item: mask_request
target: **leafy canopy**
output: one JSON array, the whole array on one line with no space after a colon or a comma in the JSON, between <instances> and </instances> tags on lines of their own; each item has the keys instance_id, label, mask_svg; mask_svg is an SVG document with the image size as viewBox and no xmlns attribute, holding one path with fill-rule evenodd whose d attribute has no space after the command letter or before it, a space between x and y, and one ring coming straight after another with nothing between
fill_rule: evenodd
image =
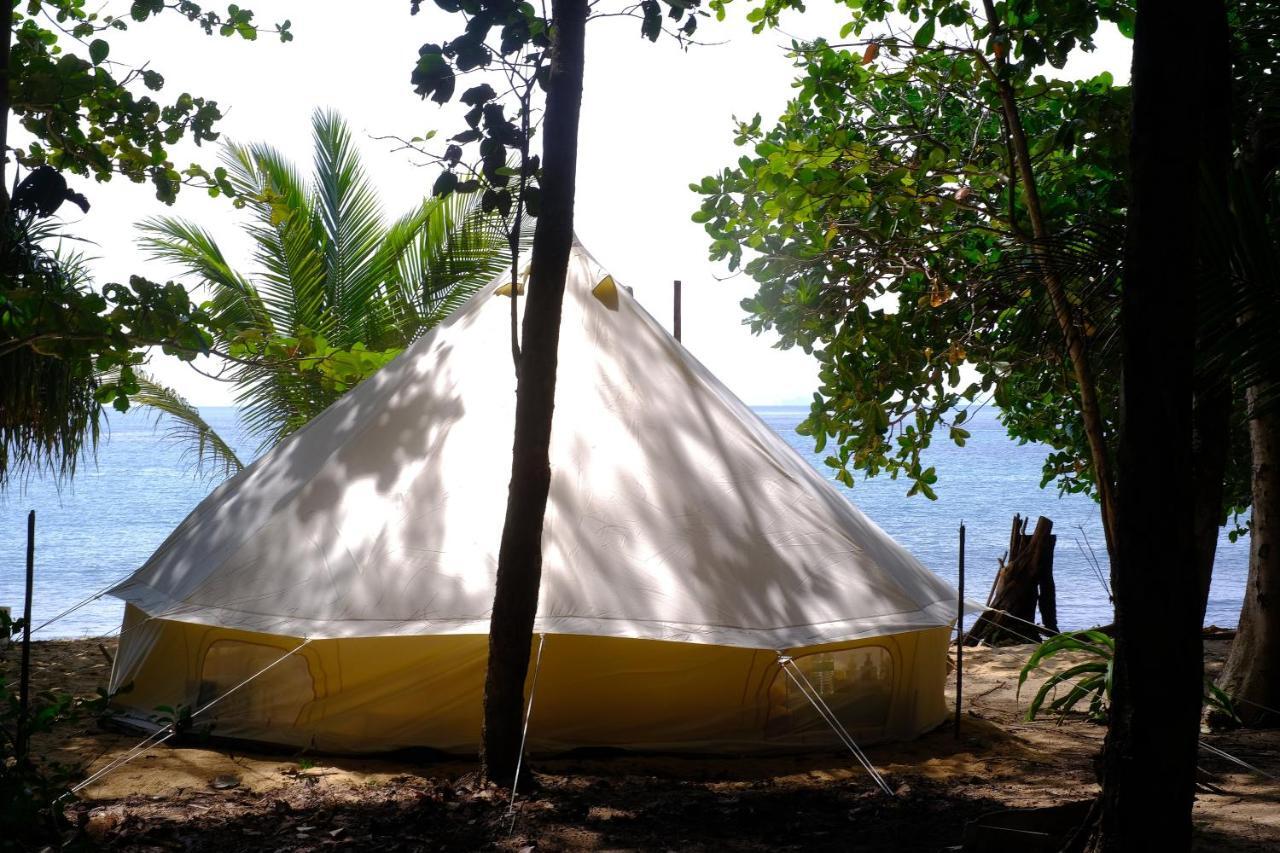
<instances>
[{"instance_id":1,"label":"leafy canopy","mask_svg":"<svg viewBox=\"0 0 1280 853\"><path fill-rule=\"evenodd\" d=\"M113 14L83 0L12 0L15 7L10 73L10 108L32 140L14 149L19 163L30 168L44 164L104 182L117 173L135 182L151 181L160 200L172 202L183 182L206 186L212 194L231 191L223 171L209 172L196 163L180 171L169 157L168 148L186 137L199 144L217 139L215 124L223 116L216 101L184 92L171 99L160 99L166 78L148 64L133 66L112 54L111 36L168 11L182 15L207 34L255 40L261 32L251 11L232 4L221 13L187 0L133 0L125 13ZM293 38L288 20L270 29L285 43Z\"/></svg>"},{"instance_id":2,"label":"leafy canopy","mask_svg":"<svg viewBox=\"0 0 1280 853\"><path fill-rule=\"evenodd\" d=\"M213 235L192 221L161 216L141 223L143 249L149 257L178 266L192 282L209 289L216 347L234 358L227 375L248 428L265 449L303 425L356 384L374 373L424 332L440 322L505 268L509 254L503 220L480 210L475 195L456 194L449 199L428 199L392 222L385 221L374 185L368 179L349 129L337 114L320 110L313 116L314 172L308 181L279 150L266 144L226 145L223 163L235 193L245 202L245 230L254 244L254 268L247 273L234 269ZM140 401L186 424L185 439L198 445L193 458L214 461L224 471L238 470L239 464L224 442L172 391L150 383Z\"/></svg>"},{"instance_id":3,"label":"leafy canopy","mask_svg":"<svg viewBox=\"0 0 1280 853\"><path fill-rule=\"evenodd\" d=\"M83 451L96 446L102 404L109 402L122 411L139 386L134 368L144 359L143 348L155 345L186 360L207 351L213 339L210 317L178 286L132 277L128 285L109 284L97 291L89 283L83 265L50 253L41 242L58 235L42 220L56 211L57 203L25 206L9 203L6 186L0 186L0 377L8 377L0 389L0 488L15 473L47 469L69 477ZM260 33L251 11L231 4L223 14L188 1L134 0L121 15L75 0L2 0L9 3L7 96L0 108L0 123L6 128L13 113L31 138L0 153L0 179L11 150L29 171L24 181L38 176L62 182L62 196L87 205L83 195L66 189L63 172L106 180L119 173L136 182L151 181L159 199L171 203L183 183L201 184L215 195L231 190L222 171L211 174L196 164L179 173L167 150L185 137L198 144L218 137L214 127L221 114L215 102L185 92L169 103L156 100L165 83L162 74L149 66L131 67L111 55L112 35L170 10L197 24L205 33L253 39ZM284 42L292 38L288 21L274 28ZM105 371L114 377L107 383L97 381Z\"/></svg>"},{"instance_id":4,"label":"leafy canopy","mask_svg":"<svg viewBox=\"0 0 1280 853\"><path fill-rule=\"evenodd\" d=\"M910 493L935 498L936 471L922 457L938 429L961 446L970 435L964 426L974 403L992 396L1012 436L1051 444L1043 478L1073 492L1092 488L1088 449L1077 409L1074 377L1041 287L1028 218L1001 117L992 51L1009 49L965 3L901 3L904 15L890 19L888 3L855 4L844 33L863 37L846 45L793 43L799 91L774 128L762 129L760 117L738 124L735 142L750 150L733 166L692 186L705 199L694 217L712 237L711 256L753 277L758 293L743 303L754 330L776 329L784 347L801 346L820 361L820 387L800 432L812 435L820 451L833 442L827 462L847 486L856 471L907 478ZM1017 90L1045 216L1061 237L1052 254L1089 343L1100 385L1114 384L1109 338L1117 285L1112 259L1124 205L1123 166L1127 143L1127 93L1106 74L1081 82L1053 80L1029 73L1045 58L1059 65L1071 48L1089 45L1098 20L1052 21L1053 30L1033 27L1046 7L1025 3L999 7L1022 23L1009 34L1017 61L1005 67ZM787 4L755 7L762 26Z\"/></svg>"},{"instance_id":5,"label":"leafy canopy","mask_svg":"<svg viewBox=\"0 0 1280 853\"><path fill-rule=\"evenodd\" d=\"M497 210L505 215L514 210L537 216L539 157L529 154L529 146L539 120L540 110L536 95L547 88L549 70L547 55L552 43L552 23L545 10L522 0L435 0L435 5L447 13L460 14L465 22L462 32L447 41L423 43L410 77L416 94L442 105L455 99L469 108L464 117L467 128L449 138L444 149L433 154L445 168L432 188L436 195L481 191L484 211ZM634 17L640 22L641 36L655 42L664 31L685 44L696 32L699 19L708 14L698 8L702 0L642 0L613 13L593 8L592 15L614 14ZM478 147L479 167L461 165L465 146ZM458 82L465 76L475 77L487 71L491 75L458 93ZM421 10L422 0L409 0L412 14Z\"/></svg>"},{"instance_id":6,"label":"leafy canopy","mask_svg":"<svg viewBox=\"0 0 1280 853\"><path fill-rule=\"evenodd\" d=\"M57 233L46 223L12 208L0 221L0 359L0 488L15 474L49 470L60 475L73 475L81 452L96 445L101 407L109 402L122 412L128 405L128 395L138 390L135 368L144 358L142 347L160 346L165 352L186 360L208 351L213 342L212 315L193 303L185 290L173 283L160 284L134 275L127 285L112 282L99 290L90 287L82 258L50 254L41 244ZM100 371L115 371L116 381L100 384L95 377Z\"/></svg>"}]
</instances>

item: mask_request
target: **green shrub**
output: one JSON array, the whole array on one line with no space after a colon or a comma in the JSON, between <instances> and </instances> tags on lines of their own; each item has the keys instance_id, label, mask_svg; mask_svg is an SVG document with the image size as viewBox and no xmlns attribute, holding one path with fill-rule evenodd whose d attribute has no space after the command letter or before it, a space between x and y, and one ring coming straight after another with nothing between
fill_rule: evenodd
<instances>
[{"instance_id":1,"label":"green shrub","mask_svg":"<svg viewBox=\"0 0 1280 853\"><path fill-rule=\"evenodd\" d=\"M1036 648L1019 673L1017 696L1031 673L1045 661L1062 652L1083 652L1091 658L1047 677L1029 704L1025 717L1028 721L1035 720L1047 701L1049 710L1057 712L1059 722L1081 702L1088 699L1087 717L1098 722L1105 721L1111 699L1114 669L1115 640L1098 629L1061 633L1047 639ZM1204 703L1218 715L1238 721L1231 697L1206 678L1204 689ZM1062 694L1057 693L1060 687L1066 689Z\"/></svg>"},{"instance_id":2,"label":"green shrub","mask_svg":"<svg viewBox=\"0 0 1280 853\"><path fill-rule=\"evenodd\" d=\"M0 850L74 849L84 841L77 829L65 816L65 808L74 801L69 792L72 783L82 772L82 767L41 759L19 761L17 757L17 725L21 711L17 671L18 643L11 643L0 650ZM43 691L31 693L26 731L28 736L46 734L61 726L73 724L103 712L107 699L106 692L101 690L93 699L77 698L65 693ZM23 623L0 612L0 637L7 638L21 633Z\"/></svg>"}]
</instances>

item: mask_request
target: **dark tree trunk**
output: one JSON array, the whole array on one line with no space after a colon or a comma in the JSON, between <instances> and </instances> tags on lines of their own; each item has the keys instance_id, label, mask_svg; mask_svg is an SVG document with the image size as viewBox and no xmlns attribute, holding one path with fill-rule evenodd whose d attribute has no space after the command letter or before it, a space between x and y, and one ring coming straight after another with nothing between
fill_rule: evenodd
<instances>
[{"instance_id":1,"label":"dark tree trunk","mask_svg":"<svg viewBox=\"0 0 1280 853\"><path fill-rule=\"evenodd\" d=\"M1252 516L1250 524L1250 565L1238 630L1219 681L1220 686L1236 700L1236 713L1246 725L1257 727L1280 727L1280 540L1280 413L1273 408L1252 412L1249 422L1252 462ZM1257 403L1256 394L1251 391L1248 401L1251 411Z\"/></svg>"},{"instance_id":2,"label":"dark tree trunk","mask_svg":"<svg viewBox=\"0 0 1280 853\"><path fill-rule=\"evenodd\" d=\"M1104 751L1100 823L1092 846L1104 851L1189 850L1191 821L1203 679L1201 572L1195 529L1197 503L1193 441L1195 316L1199 261L1197 215L1188 209L1186 187L1170 175L1196 176L1218 147L1205 145L1203 122L1211 119L1210 97L1221 97L1221 75L1225 74L1226 19L1222 2L1184 3L1139 0L1132 71L1133 105L1130 162L1131 187L1121 317L1123 347L1122 429L1118 455L1118 559L1112 565L1112 580L1116 603L1116 657L1110 727ZM1185 26L1196 20L1197 51L1187 54Z\"/></svg>"},{"instance_id":3,"label":"dark tree trunk","mask_svg":"<svg viewBox=\"0 0 1280 853\"><path fill-rule=\"evenodd\" d=\"M572 243L579 117L583 82L586 0L552 0L553 42L543 132L541 208L535 231L518 378L512 473L500 552L490 630L489 655L485 684L482 759L487 779L507 787L514 781L520 754L524 691L538 600L542 560L542 530L550 482L549 447L553 416L559 332L566 274Z\"/></svg>"}]
</instances>

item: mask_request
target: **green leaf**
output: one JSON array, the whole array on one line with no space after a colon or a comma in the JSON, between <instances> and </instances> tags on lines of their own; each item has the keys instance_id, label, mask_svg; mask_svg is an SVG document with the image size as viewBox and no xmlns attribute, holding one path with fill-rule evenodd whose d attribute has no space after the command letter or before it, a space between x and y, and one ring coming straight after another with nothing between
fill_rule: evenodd
<instances>
[{"instance_id":1,"label":"green leaf","mask_svg":"<svg viewBox=\"0 0 1280 853\"><path fill-rule=\"evenodd\" d=\"M106 59L110 51L110 47L109 43L102 39L94 39L89 46L89 52L90 58L94 65L99 65Z\"/></svg>"},{"instance_id":2,"label":"green leaf","mask_svg":"<svg viewBox=\"0 0 1280 853\"><path fill-rule=\"evenodd\" d=\"M640 5L643 14L641 31L643 37L655 42L661 33L662 25L662 13L661 8L657 0L642 0Z\"/></svg>"},{"instance_id":3,"label":"green leaf","mask_svg":"<svg viewBox=\"0 0 1280 853\"><path fill-rule=\"evenodd\" d=\"M929 46L932 42L934 38L936 29L936 22L933 17L929 17L922 26L918 29L913 38L913 44L920 49Z\"/></svg>"},{"instance_id":4,"label":"green leaf","mask_svg":"<svg viewBox=\"0 0 1280 853\"><path fill-rule=\"evenodd\" d=\"M458 187L459 181L457 175L450 171L443 171L434 183L432 192L434 196L444 196L450 194Z\"/></svg>"}]
</instances>

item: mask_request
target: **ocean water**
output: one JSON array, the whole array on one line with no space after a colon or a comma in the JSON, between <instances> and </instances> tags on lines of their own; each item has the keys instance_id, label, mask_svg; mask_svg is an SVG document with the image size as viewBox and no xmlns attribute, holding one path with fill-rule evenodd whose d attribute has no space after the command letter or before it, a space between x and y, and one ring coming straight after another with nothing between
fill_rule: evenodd
<instances>
[{"instance_id":1,"label":"ocean water","mask_svg":"<svg viewBox=\"0 0 1280 853\"><path fill-rule=\"evenodd\" d=\"M86 462L72 483L61 485L39 477L0 494L0 604L21 611L27 510L37 512L36 573L33 622L36 626L115 583L139 566L216 483L191 474L178 449L163 439L144 412L115 415L94 462ZM936 573L954 583L956 578L958 527L963 519L967 529L966 581L969 598L985 599L1007 542L1013 513L1052 518L1058 538L1055 565L1060 625L1064 628L1081 628L1112 621L1108 595L1089 561L1089 543L1105 577L1108 570L1097 506L1082 496L1058 497L1056 490L1038 488L1044 448L1011 442L991 412L983 412L966 425L972 436L964 449L939 440L929 449L929 460L938 470L937 501L905 496L907 483L883 478L858 481L853 489L842 489L863 511ZM1231 543L1222 535L1205 622L1226 626L1237 623L1248 560L1247 541ZM123 605L103 596L43 629L35 636L42 639L107 635L118 629ZM815 468L829 475L808 439L793 432L805 409L762 406L756 412ZM201 411L245 459L252 456L253 444L238 428L234 408L209 408Z\"/></svg>"}]
</instances>

